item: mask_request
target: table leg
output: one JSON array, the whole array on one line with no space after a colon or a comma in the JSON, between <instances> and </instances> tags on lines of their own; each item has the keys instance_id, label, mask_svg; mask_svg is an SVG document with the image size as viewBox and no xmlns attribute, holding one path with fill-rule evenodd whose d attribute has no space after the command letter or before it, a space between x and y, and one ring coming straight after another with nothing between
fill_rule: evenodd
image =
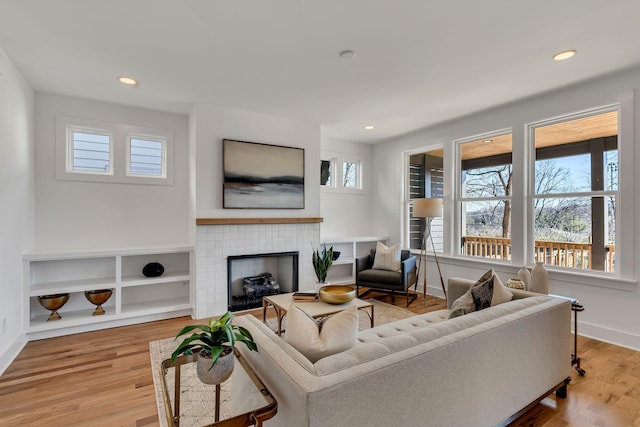
<instances>
[{"instance_id":1,"label":"table leg","mask_svg":"<svg viewBox=\"0 0 640 427\"><path fill-rule=\"evenodd\" d=\"M219 422L220 412L220 400L221 388L220 384L216 384L215 389L215 409L215 422Z\"/></svg>"}]
</instances>

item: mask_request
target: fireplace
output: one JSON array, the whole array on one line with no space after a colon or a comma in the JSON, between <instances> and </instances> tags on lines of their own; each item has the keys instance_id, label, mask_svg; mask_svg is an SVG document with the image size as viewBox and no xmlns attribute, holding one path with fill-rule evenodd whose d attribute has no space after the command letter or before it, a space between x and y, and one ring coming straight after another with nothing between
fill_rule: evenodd
<instances>
[{"instance_id":1,"label":"fireplace","mask_svg":"<svg viewBox=\"0 0 640 427\"><path fill-rule=\"evenodd\" d=\"M280 293L286 293L298 291L298 252L279 252L277 253L270 253L228 256L227 263L228 311L237 311L262 307L262 300L264 296Z\"/></svg>"}]
</instances>

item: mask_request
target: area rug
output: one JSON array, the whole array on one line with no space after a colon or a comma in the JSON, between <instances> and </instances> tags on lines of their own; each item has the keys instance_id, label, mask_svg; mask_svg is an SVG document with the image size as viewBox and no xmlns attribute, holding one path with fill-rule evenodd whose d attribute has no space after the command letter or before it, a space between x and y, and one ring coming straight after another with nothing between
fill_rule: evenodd
<instances>
[{"instance_id":1,"label":"area rug","mask_svg":"<svg viewBox=\"0 0 640 427\"><path fill-rule=\"evenodd\" d=\"M212 417L214 404L212 396L213 392L207 389L215 386L207 386L198 380L195 370L195 364L187 364L182 367L181 386L181 406L180 426L200 426L213 423ZM149 342L149 347L152 371L160 426L168 427L161 384L161 360L169 359L178 342L171 338ZM414 313L399 307L372 299L370 300L374 305L374 325L376 326L413 316ZM222 384L221 401L230 400L232 378ZM361 330L370 328L370 321L368 315L363 310L359 310L360 320L359 324ZM173 370L169 369L166 381L170 395L173 399L174 387ZM267 323L273 330L276 326L275 319L268 319ZM222 419L231 415L223 411L220 415ZM199 396L195 399L189 396ZM220 407L226 407L222 403Z\"/></svg>"}]
</instances>

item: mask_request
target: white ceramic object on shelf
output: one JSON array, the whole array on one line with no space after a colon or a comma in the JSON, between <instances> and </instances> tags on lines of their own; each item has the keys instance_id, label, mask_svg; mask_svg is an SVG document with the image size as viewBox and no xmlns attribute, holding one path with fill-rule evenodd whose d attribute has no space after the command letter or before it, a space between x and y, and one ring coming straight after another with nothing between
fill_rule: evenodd
<instances>
[{"instance_id":1,"label":"white ceramic object on shelf","mask_svg":"<svg viewBox=\"0 0 640 427\"><path fill-rule=\"evenodd\" d=\"M544 266L543 262L538 261L532 270L531 275L531 284L529 290L533 292L544 294L548 294L548 272Z\"/></svg>"},{"instance_id":2,"label":"white ceramic object on shelf","mask_svg":"<svg viewBox=\"0 0 640 427\"><path fill-rule=\"evenodd\" d=\"M527 267L526 266L522 266L518 271L517 275L519 280L520 280L524 283L525 287L525 289L529 290L531 285L531 275Z\"/></svg>"}]
</instances>

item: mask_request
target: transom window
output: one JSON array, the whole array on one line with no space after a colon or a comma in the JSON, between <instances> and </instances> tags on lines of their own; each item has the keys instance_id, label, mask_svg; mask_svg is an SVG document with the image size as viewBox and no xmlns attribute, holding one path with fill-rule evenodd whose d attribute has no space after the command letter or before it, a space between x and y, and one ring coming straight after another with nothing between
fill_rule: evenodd
<instances>
[{"instance_id":1,"label":"transom window","mask_svg":"<svg viewBox=\"0 0 640 427\"><path fill-rule=\"evenodd\" d=\"M77 173L86 173L112 175L113 171L112 163L113 151L112 133L106 130L75 127L71 126L68 130L68 148L67 171Z\"/></svg>"},{"instance_id":2,"label":"transom window","mask_svg":"<svg viewBox=\"0 0 640 427\"><path fill-rule=\"evenodd\" d=\"M165 159L166 145L166 139L164 138L145 136L128 136L128 170L127 172L129 176L166 177Z\"/></svg>"}]
</instances>

